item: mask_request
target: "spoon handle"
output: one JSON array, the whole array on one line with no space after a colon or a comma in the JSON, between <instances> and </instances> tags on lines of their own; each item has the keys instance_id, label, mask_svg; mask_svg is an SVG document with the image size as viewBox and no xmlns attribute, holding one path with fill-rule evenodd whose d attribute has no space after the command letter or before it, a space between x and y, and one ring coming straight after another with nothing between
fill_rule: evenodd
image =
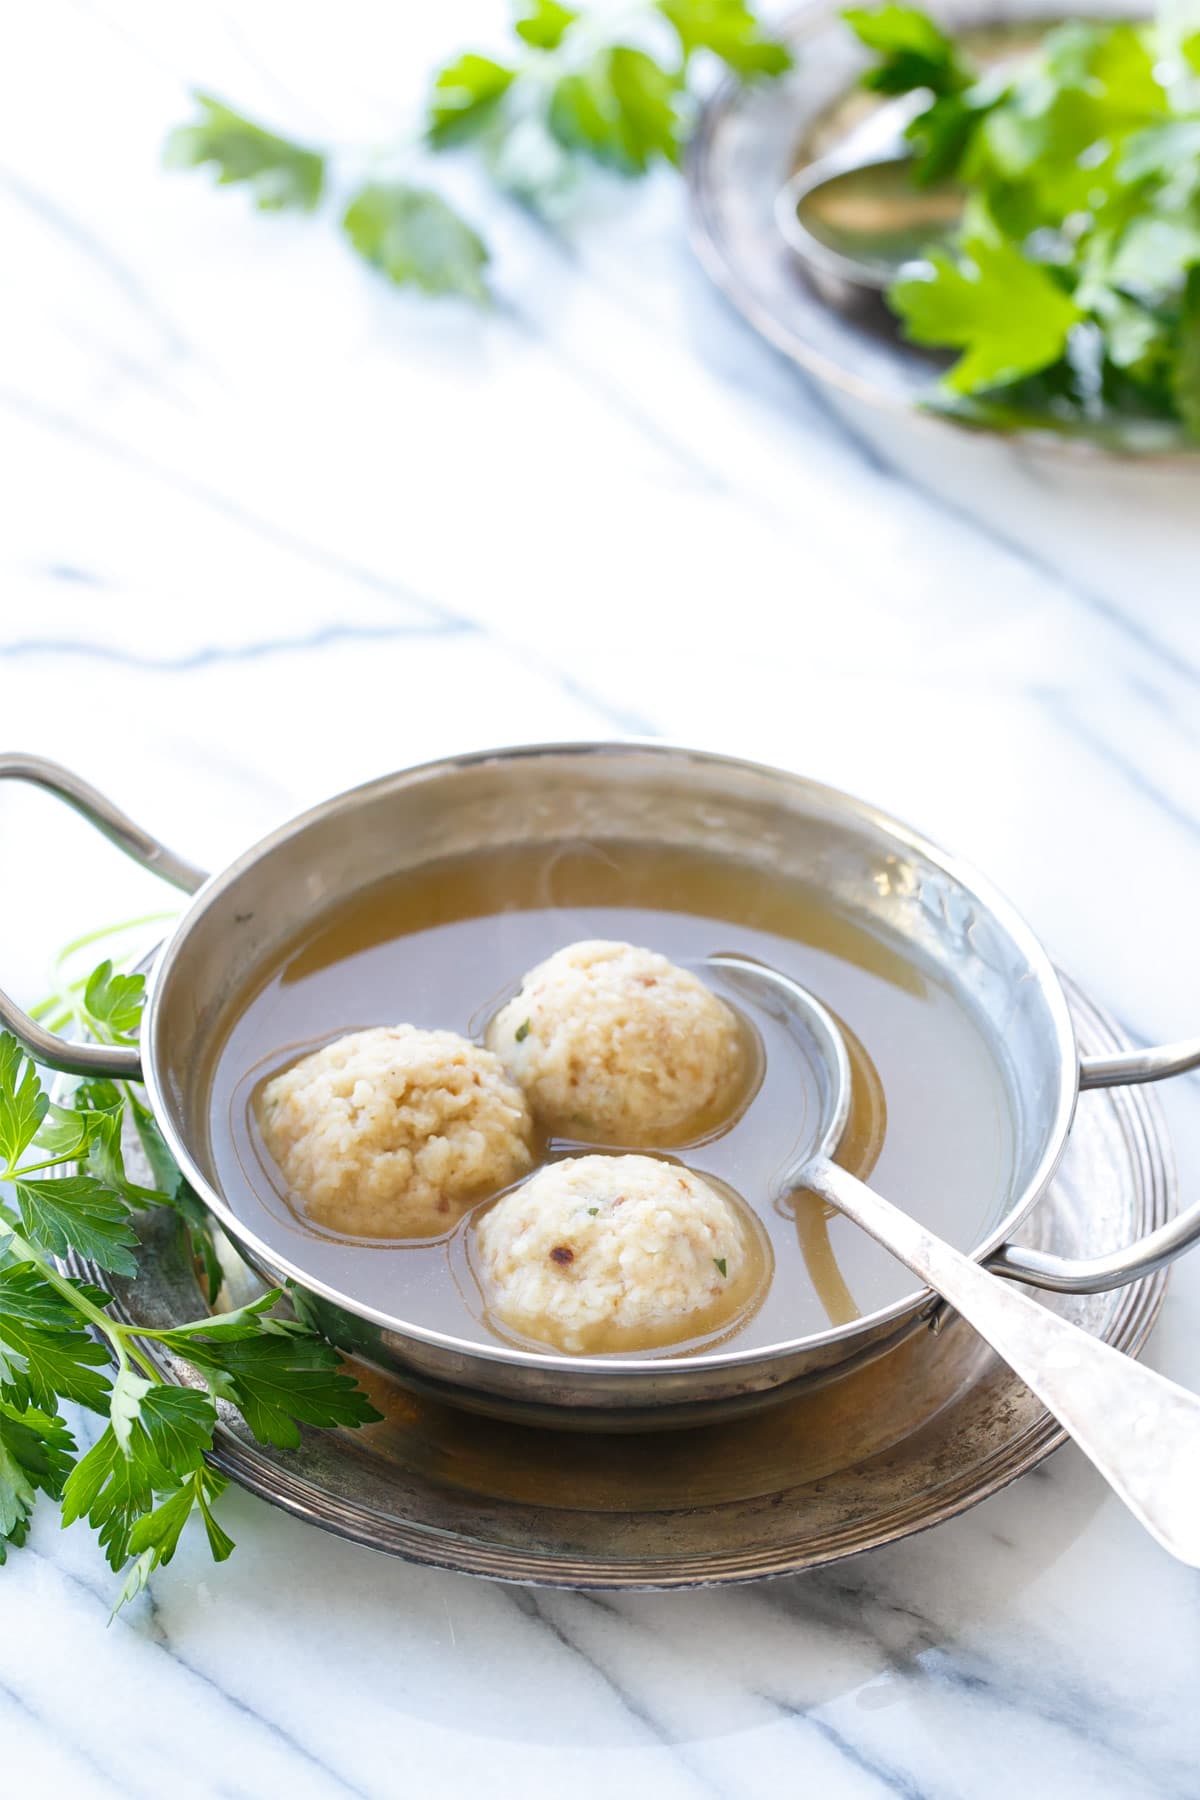
<instances>
[{"instance_id":1,"label":"spoon handle","mask_svg":"<svg viewBox=\"0 0 1200 1800\"><path fill-rule=\"evenodd\" d=\"M803 1184L865 1230L937 1292L999 1353L1066 1429L1123 1502L1161 1544L1184 1563L1200 1568L1200 1398L1071 1324L1007 1282L998 1279L841 1168L822 1157L803 1171Z\"/></svg>"}]
</instances>

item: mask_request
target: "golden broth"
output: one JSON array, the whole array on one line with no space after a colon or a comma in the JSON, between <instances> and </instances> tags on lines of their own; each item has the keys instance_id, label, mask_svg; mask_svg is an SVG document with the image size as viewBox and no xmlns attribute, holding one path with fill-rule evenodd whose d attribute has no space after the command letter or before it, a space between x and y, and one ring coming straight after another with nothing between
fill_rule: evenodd
<instances>
[{"instance_id":1,"label":"golden broth","mask_svg":"<svg viewBox=\"0 0 1200 1800\"><path fill-rule=\"evenodd\" d=\"M715 951L734 951L767 962L811 988L843 1022L855 1070L854 1109L840 1160L914 1215L963 1249L978 1241L1007 1201L1012 1165L1012 1123L1006 1081L979 1024L940 982L879 938L793 881L719 857L651 845L569 843L493 849L401 874L314 923L232 1007L208 1076L211 1163L230 1206L277 1254L356 1300L424 1328L478 1341L495 1340L466 1252L467 1218L446 1239L355 1241L313 1228L294 1212L257 1134L251 1102L257 1085L315 1046L362 1027L403 1022L480 1037L489 1015L513 993L525 971L571 941L598 937L629 940L693 967ZM701 969L702 976L739 1006L761 1040L765 1066L751 1102L721 1131L675 1156L740 1195L763 1226L775 1271L759 1305L720 1341L750 1350L845 1323L909 1293L913 1277L852 1225L807 1195L783 1195L779 1181L804 1139L814 1100L811 1073L786 1028ZM593 1147L553 1139L546 1155L580 1153ZM659 1353L704 1347L711 1339Z\"/></svg>"}]
</instances>

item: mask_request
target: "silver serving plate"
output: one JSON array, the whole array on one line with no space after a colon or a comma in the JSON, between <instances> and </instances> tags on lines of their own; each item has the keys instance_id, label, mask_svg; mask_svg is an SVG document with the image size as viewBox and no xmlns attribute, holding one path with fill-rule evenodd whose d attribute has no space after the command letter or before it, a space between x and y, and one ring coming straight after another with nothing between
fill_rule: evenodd
<instances>
[{"instance_id":1,"label":"silver serving plate","mask_svg":"<svg viewBox=\"0 0 1200 1800\"><path fill-rule=\"evenodd\" d=\"M798 1572L882 1545L947 1520L1034 1467L1062 1442L1062 1434L1023 1384L958 1320L935 1321L881 1358L752 1417L665 1435L599 1437L502 1424L425 1397L372 1367L352 1365L385 1419L357 1433L303 1430L301 1448L291 1452L257 1444L236 1412L222 1404L213 1461L245 1489L322 1529L411 1561L474 1575L557 1587L664 1588L743 1581ZM1082 1110L1052 1188L1017 1235L1031 1252L1092 1261L1165 1224L1174 1212L1174 1174L1159 1107L1142 1088L1097 1093ZM143 1249L136 1281L103 1276L121 1320L160 1329L204 1314L206 1305L173 1216L157 1210L140 1219ZM1041 1303L1130 1354L1143 1345L1162 1302L1166 1276L1160 1271L1116 1291L1088 1296L1043 1293ZM1113 1025L1068 984L1076 1030L1084 1053L1103 1056L1120 1044ZM183 1365L147 1346L164 1374L184 1382L196 1379ZM101 1273L75 1258L70 1272L94 1280Z\"/></svg>"},{"instance_id":2,"label":"silver serving plate","mask_svg":"<svg viewBox=\"0 0 1200 1800\"><path fill-rule=\"evenodd\" d=\"M830 153L878 102L854 89L870 57L840 18L840 0L813 0L781 28L796 54L796 67L779 81L746 86L729 79L710 98L692 142L687 162L693 246L706 272L757 333L809 374L858 400L914 419L978 430L988 418L931 410L925 403L947 361L905 342L881 298L866 294L847 307L845 283L804 265L781 231L775 207L782 188L809 164ZM1152 459L1196 468L1196 450L1172 421L1108 417L1087 425L1011 416L1003 427L1009 437L1067 456ZM1061 0L932 0L928 10L949 30L958 34L1029 30L1030 38L1065 15ZM1091 20L1129 19L1146 11L1136 0L1097 0L1085 10Z\"/></svg>"}]
</instances>

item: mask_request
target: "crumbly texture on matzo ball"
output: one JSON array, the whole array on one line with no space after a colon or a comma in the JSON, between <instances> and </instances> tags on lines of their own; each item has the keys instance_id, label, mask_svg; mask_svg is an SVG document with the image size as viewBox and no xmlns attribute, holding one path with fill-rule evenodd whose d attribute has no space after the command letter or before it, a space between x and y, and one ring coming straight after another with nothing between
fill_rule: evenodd
<instances>
[{"instance_id":1,"label":"crumbly texture on matzo ball","mask_svg":"<svg viewBox=\"0 0 1200 1800\"><path fill-rule=\"evenodd\" d=\"M759 1293L766 1265L759 1236L736 1204L696 1174L673 1163L639 1155L588 1155L551 1162L484 1211L475 1226L472 1258L493 1317L514 1332L572 1353L612 1353L652 1348L708 1334L731 1323Z\"/></svg>"},{"instance_id":2,"label":"crumbly texture on matzo ball","mask_svg":"<svg viewBox=\"0 0 1200 1800\"><path fill-rule=\"evenodd\" d=\"M665 1148L682 1146L721 1121L743 1094L747 1075L747 1038L736 1014L699 979L658 953L620 942L595 940L576 943L560 950L525 976L520 993L495 1014L485 1041L525 1091L535 1118L548 1132L598 1143Z\"/></svg>"},{"instance_id":3,"label":"crumbly texture on matzo ball","mask_svg":"<svg viewBox=\"0 0 1200 1800\"><path fill-rule=\"evenodd\" d=\"M450 1229L468 1206L517 1180L532 1167L533 1128L526 1100L494 1055L454 1033L402 1025L354 1032L307 1056L265 1084L256 1108L264 1143L281 1170L298 1210L314 1223L348 1235L393 1238L437 1235Z\"/></svg>"}]
</instances>

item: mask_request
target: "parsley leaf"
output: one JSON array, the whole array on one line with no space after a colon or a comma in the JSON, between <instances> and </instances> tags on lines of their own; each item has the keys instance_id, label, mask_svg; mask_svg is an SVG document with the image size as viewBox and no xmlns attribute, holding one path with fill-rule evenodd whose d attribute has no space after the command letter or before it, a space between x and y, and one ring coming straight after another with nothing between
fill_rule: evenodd
<instances>
[{"instance_id":1,"label":"parsley leaf","mask_svg":"<svg viewBox=\"0 0 1200 1800\"><path fill-rule=\"evenodd\" d=\"M132 1453L132 1429L141 1417L142 1402L152 1391L153 1383L136 1375L128 1366L120 1369L112 1388L110 1404L110 1419L114 1435L123 1452L128 1456Z\"/></svg>"},{"instance_id":2,"label":"parsley leaf","mask_svg":"<svg viewBox=\"0 0 1200 1800\"><path fill-rule=\"evenodd\" d=\"M127 1039L136 1035L140 1022L145 986L144 976L116 973L111 961L105 961L93 971L86 984L84 995L84 1007L90 1021L101 1030L97 1034L118 1039Z\"/></svg>"},{"instance_id":3,"label":"parsley leaf","mask_svg":"<svg viewBox=\"0 0 1200 1800\"><path fill-rule=\"evenodd\" d=\"M299 1424L321 1427L363 1425L380 1416L342 1367L338 1354L331 1346L299 1330L282 1335L268 1330L246 1337L204 1331L202 1323L189 1332L163 1332L161 1341L175 1349L205 1376L214 1393L234 1403L260 1441L290 1449L301 1444Z\"/></svg>"},{"instance_id":4,"label":"parsley leaf","mask_svg":"<svg viewBox=\"0 0 1200 1800\"><path fill-rule=\"evenodd\" d=\"M154 1508L156 1495L169 1493L203 1467L203 1453L210 1448L217 1412L210 1396L178 1387L148 1384L145 1395L129 1399L129 1415L119 1429L110 1423L91 1450L74 1466L63 1490L63 1522L66 1526L86 1516L96 1532L112 1567L118 1571L130 1557L132 1534L140 1519Z\"/></svg>"},{"instance_id":5,"label":"parsley leaf","mask_svg":"<svg viewBox=\"0 0 1200 1800\"><path fill-rule=\"evenodd\" d=\"M1200 218L1186 213L1159 214L1148 212L1132 220L1121 237L1108 269L1109 280L1115 286L1150 302L1164 301L1182 288L1184 278L1200 261Z\"/></svg>"},{"instance_id":6,"label":"parsley leaf","mask_svg":"<svg viewBox=\"0 0 1200 1800\"><path fill-rule=\"evenodd\" d=\"M286 1336L301 1333L306 1329L294 1321L270 1316L279 1299L278 1293L272 1289L238 1309L216 1315L203 1317L184 1325L170 1329L170 1342L184 1357L188 1355L185 1339L199 1335L214 1343L237 1341L265 1334Z\"/></svg>"},{"instance_id":7,"label":"parsley leaf","mask_svg":"<svg viewBox=\"0 0 1200 1800\"><path fill-rule=\"evenodd\" d=\"M863 84L880 93L924 92L926 101L908 128L914 183L953 179L967 192L962 224L948 248L938 247L894 284L888 298L912 341L965 352L942 384L950 409L1002 427L1028 425L1040 415L1060 428L1073 418L1095 424L1115 410L1149 418L1176 417L1192 434L1192 272L1200 268L1200 90L1180 77L1179 32L1138 24L1073 19L1046 31L1035 49L992 69L979 71L936 23L909 7L846 14L852 28L878 55ZM967 406L964 396L992 396Z\"/></svg>"},{"instance_id":8,"label":"parsley leaf","mask_svg":"<svg viewBox=\"0 0 1200 1800\"><path fill-rule=\"evenodd\" d=\"M317 150L268 131L212 95L198 90L193 96L201 114L197 123L176 128L168 137L163 160L171 168L214 167L218 184L248 183L259 210L315 210L321 200L325 178L325 156Z\"/></svg>"},{"instance_id":9,"label":"parsley leaf","mask_svg":"<svg viewBox=\"0 0 1200 1800\"><path fill-rule=\"evenodd\" d=\"M1200 183L1200 117L1186 117L1163 120L1135 132L1125 140L1119 162L1118 173L1122 181L1132 184L1153 180L1167 185L1173 196L1181 201L1191 197Z\"/></svg>"},{"instance_id":10,"label":"parsley leaf","mask_svg":"<svg viewBox=\"0 0 1200 1800\"><path fill-rule=\"evenodd\" d=\"M1200 270L1194 269L1189 274L1184 293L1178 327L1178 346L1171 377L1172 394L1178 413L1189 433L1195 440L1200 441Z\"/></svg>"},{"instance_id":11,"label":"parsley leaf","mask_svg":"<svg viewBox=\"0 0 1200 1800\"><path fill-rule=\"evenodd\" d=\"M691 58L704 51L744 79L777 76L792 65L789 50L763 27L750 0L647 0L622 8L562 4L560 0L516 0L510 56L500 58L467 48L450 59L433 77L422 134L425 145L440 151L468 145L478 150L491 183L550 218L562 215L582 185L582 171L596 163L634 177L660 161L677 163L698 110L688 87ZM397 285L413 285L431 294L485 299L486 246L442 195L402 178L405 151L392 144L368 158L361 148L336 152L273 133L210 93L197 92L198 119L169 134L164 157L171 168L213 167L219 184L246 183L260 209L316 211L329 191L354 190L338 207L343 234L352 248ZM364 166L388 171L364 182L359 173ZM631 22L638 42L616 41ZM345 162L356 171L350 184L340 175Z\"/></svg>"},{"instance_id":12,"label":"parsley leaf","mask_svg":"<svg viewBox=\"0 0 1200 1800\"><path fill-rule=\"evenodd\" d=\"M617 44L597 52L583 69L564 75L553 88L548 117L550 132L566 147L584 151L596 160L624 174L643 174L656 156L671 162L678 162L681 146L678 76L664 69L642 50Z\"/></svg>"},{"instance_id":13,"label":"parsley leaf","mask_svg":"<svg viewBox=\"0 0 1200 1800\"><path fill-rule=\"evenodd\" d=\"M918 88L929 88L936 97L956 93L969 85L973 74L952 41L932 19L918 9L890 3L877 9L848 8L841 15L865 47L879 53L881 60L863 75L862 85L872 91L889 95L901 95Z\"/></svg>"},{"instance_id":14,"label":"parsley leaf","mask_svg":"<svg viewBox=\"0 0 1200 1800\"><path fill-rule=\"evenodd\" d=\"M130 1221L130 1207L123 1197L90 1175L51 1179L14 1179L14 1190L24 1229L30 1240L59 1257L73 1249L113 1273L128 1275L136 1273L136 1262L131 1252L137 1240Z\"/></svg>"},{"instance_id":15,"label":"parsley leaf","mask_svg":"<svg viewBox=\"0 0 1200 1800\"><path fill-rule=\"evenodd\" d=\"M467 52L443 68L436 76L431 97L428 130L429 140L437 147L446 147L464 142L484 130L495 116L499 102L514 81L515 71L485 56Z\"/></svg>"},{"instance_id":16,"label":"parsley leaf","mask_svg":"<svg viewBox=\"0 0 1200 1800\"><path fill-rule=\"evenodd\" d=\"M38 1491L59 1498L72 1465L76 1444L63 1420L57 1414L32 1407L20 1407L0 1398L0 1566L5 1563L8 1545L19 1546L24 1542Z\"/></svg>"},{"instance_id":17,"label":"parsley leaf","mask_svg":"<svg viewBox=\"0 0 1200 1800\"><path fill-rule=\"evenodd\" d=\"M224 1281L216 1246L217 1224L199 1197L178 1170L152 1114L138 1105L131 1108L137 1138L149 1164L157 1189L153 1200L169 1204L184 1220L193 1257L202 1269L208 1298L214 1301ZM144 1190L135 1189L122 1179L119 1190L136 1203L148 1203ZM119 1152L120 1124L118 1119L117 1134ZM123 1158L119 1174L124 1177Z\"/></svg>"},{"instance_id":18,"label":"parsley leaf","mask_svg":"<svg viewBox=\"0 0 1200 1800\"><path fill-rule=\"evenodd\" d=\"M891 287L889 301L902 318L907 336L919 344L959 346L966 352L943 379L949 391L966 395L1005 384L1048 366L1063 357L1070 329L1084 316L1051 272L1025 259L1015 247L1003 240L967 239L957 257L939 250Z\"/></svg>"},{"instance_id":19,"label":"parsley leaf","mask_svg":"<svg viewBox=\"0 0 1200 1800\"><path fill-rule=\"evenodd\" d=\"M211 1510L212 1504L227 1487L225 1479L215 1471L206 1467L195 1470L183 1484L151 1511L142 1515L132 1527L129 1540L129 1552L137 1559L118 1604L124 1603L143 1588L154 1569L170 1562L175 1553L184 1527L194 1512L200 1512L214 1561L221 1562L227 1559L235 1547L233 1539L216 1523Z\"/></svg>"},{"instance_id":20,"label":"parsley leaf","mask_svg":"<svg viewBox=\"0 0 1200 1800\"><path fill-rule=\"evenodd\" d=\"M513 27L516 34L526 45L543 50L555 50L560 45L567 30L579 17L578 11L558 3L558 0L524 0L519 17Z\"/></svg>"},{"instance_id":21,"label":"parsley leaf","mask_svg":"<svg viewBox=\"0 0 1200 1800\"><path fill-rule=\"evenodd\" d=\"M707 51L744 79L777 76L792 65L789 50L764 29L748 0L644 0L645 43L624 42L619 35L630 20L623 10L607 18L604 9L568 7L553 0L523 0L513 27L517 41L511 62L501 63L471 52L456 58L437 74L430 99L427 136L436 149L475 139L492 180L548 215L560 213L579 184L579 171L594 163L626 176L640 176L658 161L677 163L697 109L687 87L691 58ZM664 20L671 26L679 48L659 50Z\"/></svg>"},{"instance_id":22,"label":"parsley leaf","mask_svg":"<svg viewBox=\"0 0 1200 1800\"><path fill-rule=\"evenodd\" d=\"M353 196L343 216L343 229L356 252L397 285L414 285L431 294L457 294L482 304L489 297L483 271L489 259L487 249L479 235L434 191L398 183L375 183L364 185Z\"/></svg>"},{"instance_id":23,"label":"parsley leaf","mask_svg":"<svg viewBox=\"0 0 1200 1800\"><path fill-rule=\"evenodd\" d=\"M77 1311L51 1286L32 1263L20 1262L0 1268L0 1397L16 1405L35 1405L47 1411L57 1411L58 1400L68 1400L100 1412L107 1408L110 1385L106 1374L100 1372L110 1360L104 1348L89 1335Z\"/></svg>"},{"instance_id":24,"label":"parsley leaf","mask_svg":"<svg viewBox=\"0 0 1200 1800\"><path fill-rule=\"evenodd\" d=\"M0 1155L7 1169L12 1169L37 1135L45 1118L48 1105L35 1069L10 1033L0 1033Z\"/></svg>"},{"instance_id":25,"label":"parsley leaf","mask_svg":"<svg viewBox=\"0 0 1200 1800\"><path fill-rule=\"evenodd\" d=\"M1003 97L980 122L979 133L964 163L966 178L994 190L995 210L1011 227L1025 231L1065 221L1071 214L1101 211L1118 184L1119 149L1125 138L1162 112L1166 97L1154 78L1151 53L1141 34L1133 27L1096 27L1075 20L1049 33L1022 80L1013 80Z\"/></svg>"},{"instance_id":26,"label":"parsley leaf","mask_svg":"<svg viewBox=\"0 0 1200 1800\"><path fill-rule=\"evenodd\" d=\"M99 1135L100 1121L97 1115L59 1106L51 1102L35 1140L37 1147L47 1152L53 1160L77 1156L84 1152L91 1137Z\"/></svg>"},{"instance_id":27,"label":"parsley leaf","mask_svg":"<svg viewBox=\"0 0 1200 1800\"><path fill-rule=\"evenodd\" d=\"M658 0L659 9L674 27L680 39L685 60L698 50L706 50L716 55L732 70L744 79L779 76L791 67L793 59L785 45L769 36L745 0Z\"/></svg>"}]
</instances>

